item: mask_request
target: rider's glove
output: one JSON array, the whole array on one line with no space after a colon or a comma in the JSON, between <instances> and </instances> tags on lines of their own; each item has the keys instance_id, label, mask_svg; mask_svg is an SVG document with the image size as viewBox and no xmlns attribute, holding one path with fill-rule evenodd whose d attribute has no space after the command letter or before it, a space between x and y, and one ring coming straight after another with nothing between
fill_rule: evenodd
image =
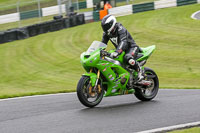
<instances>
[{"instance_id":1,"label":"rider's glove","mask_svg":"<svg viewBox=\"0 0 200 133\"><path fill-rule=\"evenodd\" d=\"M114 52L113 53L112 52L110 56L111 58L115 58L120 54L118 52Z\"/></svg>"}]
</instances>

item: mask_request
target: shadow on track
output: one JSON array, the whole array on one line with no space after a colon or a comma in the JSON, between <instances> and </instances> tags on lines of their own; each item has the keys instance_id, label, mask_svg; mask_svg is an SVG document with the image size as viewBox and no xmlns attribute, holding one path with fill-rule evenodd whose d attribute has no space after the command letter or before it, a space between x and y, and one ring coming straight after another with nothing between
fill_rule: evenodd
<instances>
[{"instance_id":1,"label":"shadow on track","mask_svg":"<svg viewBox=\"0 0 200 133\"><path fill-rule=\"evenodd\" d=\"M152 101L145 102L141 101L137 102L133 102L120 104L110 105L102 105L92 108L85 108L79 111L79 113L89 114L94 113L96 114L97 112L102 113L113 112L111 113L123 112L121 111L125 112L129 112L131 110L136 111L137 109L137 111L141 110L141 111L146 109L144 108L152 107L153 109L153 106L159 104L159 101L152 100Z\"/></svg>"}]
</instances>

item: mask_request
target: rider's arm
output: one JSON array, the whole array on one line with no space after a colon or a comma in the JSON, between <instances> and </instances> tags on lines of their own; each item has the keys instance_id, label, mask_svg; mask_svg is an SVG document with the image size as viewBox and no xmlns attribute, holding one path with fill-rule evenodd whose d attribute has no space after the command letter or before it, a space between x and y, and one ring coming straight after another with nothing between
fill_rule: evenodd
<instances>
[{"instance_id":1,"label":"rider's arm","mask_svg":"<svg viewBox=\"0 0 200 133\"><path fill-rule=\"evenodd\" d=\"M105 34L107 33L103 33L102 42L106 44L108 43L109 39L109 37Z\"/></svg>"},{"instance_id":2,"label":"rider's arm","mask_svg":"<svg viewBox=\"0 0 200 133\"><path fill-rule=\"evenodd\" d=\"M117 48L117 51L120 55L124 50L125 52L128 48L127 36L126 29L121 26L119 26L118 30L119 38L120 42L119 40L119 44Z\"/></svg>"}]
</instances>

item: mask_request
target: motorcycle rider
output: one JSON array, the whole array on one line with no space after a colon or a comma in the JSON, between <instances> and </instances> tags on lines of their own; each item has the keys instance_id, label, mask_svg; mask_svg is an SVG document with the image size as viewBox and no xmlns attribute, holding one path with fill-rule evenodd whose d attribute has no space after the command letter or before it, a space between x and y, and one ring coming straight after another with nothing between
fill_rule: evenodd
<instances>
[{"instance_id":1,"label":"motorcycle rider","mask_svg":"<svg viewBox=\"0 0 200 133\"><path fill-rule=\"evenodd\" d=\"M106 15L102 20L101 25L104 32L103 34L102 41L103 43L107 44L109 40L110 40L115 47L116 48L115 52L111 53L110 57L112 58L116 58L119 55L124 51L125 52L125 56L124 57L125 63L130 64L130 65L134 70L138 72L138 78L137 82L141 81L144 78L142 70L139 64L136 60L139 50L139 47L138 47L128 31L127 30L127 29L123 27L123 25L117 22L115 17L111 15Z\"/></svg>"}]
</instances>

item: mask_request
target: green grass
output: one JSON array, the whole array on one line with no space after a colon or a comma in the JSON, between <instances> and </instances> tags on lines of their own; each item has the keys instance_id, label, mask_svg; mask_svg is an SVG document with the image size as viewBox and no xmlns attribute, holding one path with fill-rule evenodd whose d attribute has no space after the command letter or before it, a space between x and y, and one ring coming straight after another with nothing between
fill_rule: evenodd
<instances>
[{"instance_id":1,"label":"green grass","mask_svg":"<svg viewBox=\"0 0 200 133\"><path fill-rule=\"evenodd\" d=\"M15 22L3 24L0 24L0 31L1 31L13 28L23 27L25 26L34 24L50 20L52 20L53 16L57 15L56 14L52 16L42 17L42 21L40 21L40 18L33 18L25 20L21 20L19 25L19 22ZM16 3L19 1L17 0L1 0L0 3L0 15L9 14L9 13L13 13L17 12L16 5ZM37 1L38 0L25 1L27 0L20 0L20 12L32 10L36 10L38 8ZM57 5L57 1L55 0L40 0L41 4L41 8L51 6ZM141 3L152 2L156 0L134 0L134 2L129 2L129 4L136 4ZM75 11L78 12L84 12L93 11L93 8L86 8L82 9L78 10L80 11ZM116 5L117 6L127 5L126 0L125 0L121 2L117 2ZM85 0L80 0L83 1Z\"/></svg>"},{"instance_id":2,"label":"green grass","mask_svg":"<svg viewBox=\"0 0 200 133\"><path fill-rule=\"evenodd\" d=\"M133 0L134 5L135 4L146 3L151 2L158 1L160 0Z\"/></svg>"},{"instance_id":3,"label":"green grass","mask_svg":"<svg viewBox=\"0 0 200 133\"><path fill-rule=\"evenodd\" d=\"M20 22L15 22L3 24L0 24L0 31L3 31L9 29L15 28L22 27L34 24L39 23L46 21L52 20L54 15L50 16L42 17L40 22L40 18L33 18L19 21L21 22L19 23ZM150 2L152 2L156 0L134 0L134 4ZM84 12L93 11L93 8L87 8L83 9L81 9L77 12ZM49 6L51 5L50 3L54 2L56 1L50 0L41 0L43 3L44 4L48 5L48 1L49 2ZM8 4L14 2L16 2L16 0L11 0L9 1L0 1L0 4L5 3L3 4ZM35 9L37 8L33 6L35 5L28 5L27 7L27 5L23 8L27 10L29 10L33 8ZM116 6L119 6L126 5L126 1L122 1L124 2L117 2ZM0 9L0 13L1 15L1 10L2 10L4 9ZM26 2L24 1L19 1L22 2ZM131 4L131 2L128 3ZM16 10L13 11L16 12Z\"/></svg>"},{"instance_id":4,"label":"green grass","mask_svg":"<svg viewBox=\"0 0 200 133\"><path fill-rule=\"evenodd\" d=\"M158 1L156 0L135 0L131 1L129 0L129 3L128 4L135 4L133 5L138 4L139 4L151 2ZM117 2L116 5L116 6L120 6L127 5L127 3L126 0L125 0L121 2Z\"/></svg>"},{"instance_id":5,"label":"green grass","mask_svg":"<svg viewBox=\"0 0 200 133\"><path fill-rule=\"evenodd\" d=\"M37 10L38 8L38 0L29 0L31 1L23 0L19 0L19 3L18 2L18 0L1 0L0 3L0 15L2 15L12 13L16 13L17 11L17 7L18 5L19 4L19 11L21 12L33 10ZM41 8L53 6L58 5L57 2L57 0L40 0L40 6ZM86 11L90 11L94 9L92 8L88 8L90 9L85 8L87 9L81 9L80 12ZM72 0L73 3L77 2L76 0ZM84 1L86 0L79 0L79 2Z\"/></svg>"},{"instance_id":6,"label":"green grass","mask_svg":"<svg viewBox=\"0 0 200 133\"><path fill-rule=\"evenodd\" d=\"M0 3L0 15L9 14L9 13L13 13L17 12L17 8L18 4L19 4L19 8L20 12L31 10L36 10L38 7L38 0L28 0L30 1L25 0L1 0ZM40 7L43 8L45 7L57 5L57 1L55 0L40 0ZM19 1L19 3L17 2Z\"/></svg>"},{"instance_id":7,"label":"green grass","mask_svg":"<svg viewBox=\"0 0 200 133\"><path fill-rule=\"evenodd\" d=\"M10 5L18 2L22 2L23 3L23 2L27 2L27 0L2 0L0 1L0 5ZM49 0L41 0L41 1L49 1ZM30 1L34 1L34 0L30 0ZM36 1L36 0L35 0Z\"/></svg>"},{"instance_id":8,"label":"green grass","mask_svg":"<svg viewBox=\"0 0 200 133\"><path fill-rule=\"evenodd\" d=\"M200 133L200 127L196 127L187 129L177 130L169 132L167 133Z\"/></svg>"},{"instance_id":9,"label":"green grass","mask_svg":"<svg viewBox=\"0 0 200 133\"><path fill-rule=\"evenodd\" d=\"M0 15L9 14L9 13L13 13L17 12L17 7L18 1L21 3L19 3L20 5L20 12L31 10L36 10L38 7L38 1L36 0L29 0L31 1L24 0L1 0L0 3ZM57 0L40 0L40 4L41 8L44 8L45 7L57 5ZM131 1L130 0L128 4L136 4L150 2L157 1L155 0L134 0L133 2ZM120 6L125 5L127 4L126 0L125 0L121 2L118 2L117 1L116 6ZM80 12L87 11L92 11L93 9L94 8L90 8L88 9L81 9ZM79 0L79 2L84 1L86 0ZM73 0L73 2L75 2L77 1Z\"/></svg>"},{"instance_id":10,"label":"green grass","mask_svg":"<svg viewBox=\"0 0 200 133\"><path fill-rule=\"evenodd\" d=\"M102 32L99 21L93 23L87 24L55 32L44 34L27 39L0 45L0 98L4 98L17 96L50 93L75 91L77 83L84 71L80 63L80 54L87 49L93 40L101 40ZM148 61L146 66L153 68L158 74L160 81L160 88L200 88L200 71L199 67L200 61L200 24L198 20L193 20L189 17L192 13L200 9L200 5L197 4L193 5L171 8L139 13L127 16L117 18L117 20L123 24L130 32L139 46L144 47L155 44L157 47L155 52Z\"/></svg>"}]
</instances>

